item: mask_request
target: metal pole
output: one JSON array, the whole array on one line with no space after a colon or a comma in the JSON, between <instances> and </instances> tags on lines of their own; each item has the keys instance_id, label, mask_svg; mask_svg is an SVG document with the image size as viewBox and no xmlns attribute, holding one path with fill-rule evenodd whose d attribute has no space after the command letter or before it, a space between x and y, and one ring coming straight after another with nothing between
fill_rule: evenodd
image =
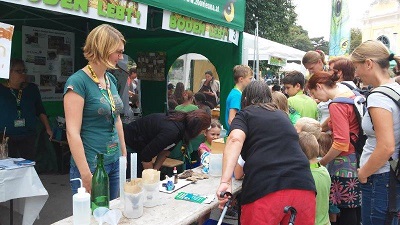
<instances>
[{"instance_id":1,"label":"metal pole","mask_svg":"<svg viewBox=\"0 0 400 225\"><path fill-rule=\"evenodd\" d=\"M258 19L256 16L256 77L255 75L256 80L257 80L261 79L259 77L259 53L258 38Z\"/></svg>"}]
</instances>

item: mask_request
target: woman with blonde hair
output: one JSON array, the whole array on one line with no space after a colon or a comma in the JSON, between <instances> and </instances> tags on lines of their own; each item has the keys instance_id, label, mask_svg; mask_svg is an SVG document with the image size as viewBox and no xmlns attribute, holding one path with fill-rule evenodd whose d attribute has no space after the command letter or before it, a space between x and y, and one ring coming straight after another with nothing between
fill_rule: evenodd
<instances>
[{"instance_id":1,"label":"woman with blonde hair","mask_svg":"<svg viewBox=\"0 0 400 225\"><path fill-rule=\"evenodd\" d=\"M124 137L120 115L123 105L118 93L116 85L116 78L111 74L107 72L107 69L114 69L118 61L123 58L124 46L126 42L122 34L112 26L106 24L102 24L92 30L87 37L83 50L84 56L89 61L87 65L69 77L65 85L64 92L64 104L67 132L67 138L72 156L70 170L70 179L80 177L87 191L91 191L92 174L96 168L97 154L104 154L104 165L109 177L110 193L110 200L114 199L118 196L119 188L119 156L126 156L126 150ZM72 193L76 193L79 186L79 182L71 182Z\"/></svg>"},{"instance_id":2,"label":"woman with blonde hair","mask_svg":"<svg viewBox=\"0 0 400 225\"><path fill-rule=\"evenodd\" d=\"M398 150L400 147L400 110L392 99L380 93L371 93L368 97L367 106L368 110L364 116L362 122L362 127L367 137L360 160L360 167L358 171L358 175L361 185L363 195L362 198L362 221L363 225L371 225L392 224L393 216L397 221L400 203L400 186L398 181L394 180L394 185L390 182L391 178L389 159L399 159ZM390 53L386 47L379 41L366 41L357 47L350 56L354 64L356 72L356 76L359 76L365 85L371 85L375 88L379 87L391 89L400 94L400 85L391 79L389 72L389 61L394 60L400 64L400 57ZM395 200L397 210L390 212L388 205L392 203L389 199ZM395 194L389 191L393 187Z\"/></svg>"},{"instance_id":3,"label":"woman with blonde hair","mask_svg":"<svg viewBox=\"0 0 400 225\"><path fill-rule=\"evenodd\" d=\"M309 51L304 55L302 59L302 63L307 70L308 70L310 74L314 74L316 71L320 71L327 70L326 66L327 64L325 60L325 56L324 52L320 50L315 50L317 51Z\"/></svg>"}]
</instances>

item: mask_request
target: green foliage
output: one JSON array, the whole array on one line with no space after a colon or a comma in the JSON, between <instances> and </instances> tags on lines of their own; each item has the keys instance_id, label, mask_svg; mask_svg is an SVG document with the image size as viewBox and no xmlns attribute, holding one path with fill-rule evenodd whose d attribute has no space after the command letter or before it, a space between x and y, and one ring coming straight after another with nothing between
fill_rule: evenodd
<instances>
[{"instance_id":1,"label":"green foliage","mask_svg":"<svg viewBox=\"0 0 400 225\"><path fill-rule=\"evenodd\" d=\"M288 36L291 37L288 42L287 45L288 45L295 48L300 50L305 51L313 50L313 46L310 39L308 35L308 32L301 27L303 26L295 25L291 25L290 27Z\"/></svg>"},{"instance_id":2,"label":"green foliage","mask_svg":"<svg viewBox=\"0 0 400 225\"><path fill-rule=\"evenodd\" d=\"M328 54L329 50L329 42L324 40L323 37L318 37L314 38L311 38L311 42L313 45L315 50L321 50L326 54Z\"/></svg>"},{"instance_id":3,"label":"green foliage","mask_svg":"<svg viewBox=\"0 0 400 225\"><path fill-rule=\"evenodd\" d=\"M288 43L291 37L287 35L291 26L295 23L297 16L295 12L295 8L291 0L247 0L246 3L246 15L245 26L244 30L248 33L254 34L256 26L256 18L258 18L259 24L259 36L274 41L284 44Z\"/></svg>"},{"instance_id":4,"label":"green foliage","mask_svg":"<svg viewBox=\"0 0 400 225\"><path fill-rule=\"evenodd\" d=\"M352 53L355 48L361 44L362 40L362 33L360 29L356 28L351 28L350 46L350 53Z\"/></svg>"},{"instance_id":5,"label":"green foliage","mask_svg":"<svg viewBox=\"0 0 400 225\"><path fill-rule=\"evenodd\" d=\"M256 26L256 18L258 18L259 36L274 41L290 46L303 51L307 51L319 49L328 54L329 49L329 42L325 41L322 37L318 37L310 39L307 31L300 26L296 24L297 16L295 12L295 7L292 3L292 0L246 0L246 18L244 31L248 33L254 34Z\"/></svg>"}]
</instances>

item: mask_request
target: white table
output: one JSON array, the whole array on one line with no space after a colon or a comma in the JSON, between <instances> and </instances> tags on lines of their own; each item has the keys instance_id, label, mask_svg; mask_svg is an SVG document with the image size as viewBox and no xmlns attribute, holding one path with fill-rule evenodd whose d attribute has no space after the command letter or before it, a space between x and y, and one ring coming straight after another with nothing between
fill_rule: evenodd
<instances>
[{"instance_id":1,"label":"white table","mask_svg":"<svg viewBox=\"0 0 400 225\"><path fill-rule=\"evenodd\" d=\"M8 169L0 170L0 202L5 202L13 199L14 205L14 209L23 215L22 225L30 225L34 223L44 205L48 198L48 193L41 182L36 171L32 165L27 167L23 167L7 170ZM5 159L8 160L13 160L11 159Z\"/></svg>"},{"instance_id":2,"label":"white table","mask_svg":"<svg viewBox=\"0 0 400 225\"><path fill-rule=\"evenodd\" d=\"M200 204L192 202L180 200L175 200L174 197L180 192L187 192L199 194L203 196L210 195L215 193L220 183L220 177L214 177L210 176L210 178L205 180L201 180L194 184L190 184L170 194L160 192L159 195L163 202L165 200L166 204L153 207L154 208L144 208L144 213L139 219L129 219L122 216L122 217L118 224L121 225L129 224L134 225L159 225L163 224L174 225L174 224L178 225L191 224L204 215L205 215L218 206L218 201L216 197L210 204ZM237 193L241 190L242 182L240 181L233 180L232 189L233 194ZM72 217L66 218L53 224L62 225L72 224ZM123 211L123 207L119 207L119 200L114 200L110 202L111 208L117 208ZM91 224L98 224L92 216Z\"/></svg>"}]
</instances>

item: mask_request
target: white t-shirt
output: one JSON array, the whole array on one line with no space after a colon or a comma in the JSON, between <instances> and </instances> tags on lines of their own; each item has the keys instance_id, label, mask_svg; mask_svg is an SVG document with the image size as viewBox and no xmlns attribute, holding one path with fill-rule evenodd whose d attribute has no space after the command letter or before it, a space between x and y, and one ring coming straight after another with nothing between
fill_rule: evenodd
<instances>
[{"instance_id":1,"label":"white t-shirt","mask_svg":"<svg viewBox=\"0 0 400 225\"><path fill-rule=\"evenodd\" d=\"M378 93L373 93L368 96L367 103L368 108L372 107L376 107L388 110L392 113L394 133L395 139L395 151L391 158L397 159L400 145L400 111L399 107L395 104L393 100L382 94ZM367 161L374 150L376 145L376 137L368 110L364 116L362 120L362 127L368 138L367 138L360 160L360 167L362 167ZM389 162L385 162L387 163L377 171L376 170L375 174L379 174L389 172L390 167ZM387 86L393 89L400 94L400 84L393 82L382 86Z\"/></svg>"}]
</instances>

